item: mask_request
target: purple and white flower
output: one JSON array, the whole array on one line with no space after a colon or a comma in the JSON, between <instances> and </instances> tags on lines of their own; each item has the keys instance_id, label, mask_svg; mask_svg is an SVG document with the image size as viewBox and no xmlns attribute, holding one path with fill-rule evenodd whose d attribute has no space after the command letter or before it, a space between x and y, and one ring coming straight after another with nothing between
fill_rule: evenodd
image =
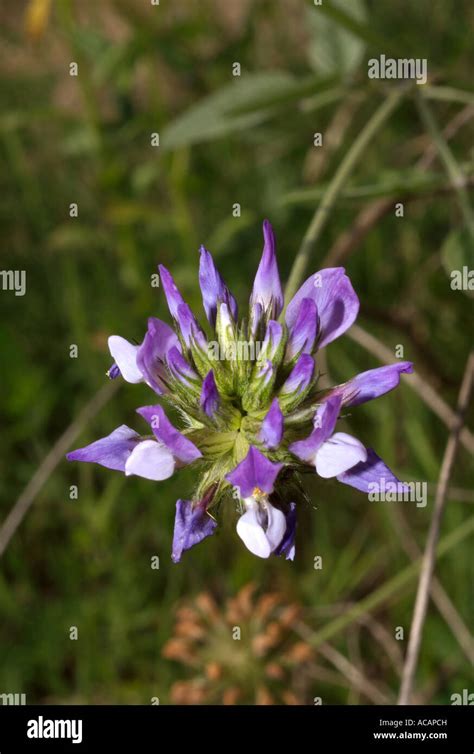
<instances>
[{"instance_id":1,"label":"purple and white flower","mask_svg":"<svg viewBox=\"0 0 474 754\"><path fill-rule=\"evenodd\" d=\"M124 424L107 436L68 454L68 460L98 463L106 468L156 481L165 480L186 465L195 469L196 487L191 499L177 501L172 558L177 563L184 552L214 533L218 525L216 516L223 505L235 507L237 534L251 553L264 559L274 555L294 560L299 487L291 482L299 469L312 470L324 479L333 478L366 494L375 486L399 481L373 450L337 426L342 411L378 397L397 387L402 374L413 372L412 364L405 361L367 371L324 391L318 385L318 350L342 335L356 319L360 303L343 268L327 268L307 278L282 315L284 303L275 250L275 238L269 221L263 222L264 248L251 293L248 315L239 323L237 304L205 247L200 248L199 278L205 314L213 331L213 340L207 338L194 313L186 303L169 271L160 264L160 278L174 327L151 316L142 343L136 344L116 334L108 339L113 363L108 376L132 383L144 382L154 391L156 403L136 409L151 431L143 436ZM209 352L211 342L219 344L223 358L213 359ZM262 340L261 349L237 348L243 338L247 344ZM164 408L179 417L180 429L172 423Z\"/></svg>"}]
</instances>

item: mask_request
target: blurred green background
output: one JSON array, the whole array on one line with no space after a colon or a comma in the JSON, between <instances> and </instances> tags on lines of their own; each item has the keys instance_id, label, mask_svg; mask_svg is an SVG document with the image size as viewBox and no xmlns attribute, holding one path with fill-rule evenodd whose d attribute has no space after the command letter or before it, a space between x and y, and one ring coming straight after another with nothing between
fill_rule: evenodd
<instances>
[{"instance_id":1,"label":"blurred green background","mask_svg":"<svg viewBox=\"0 0 474 754\"><path fill-rule=\"evenodd\" d=\"M1 403L0 518L4 519L54 443L104 383L110 362L105 339L113 332L140 342L148 315L169 318L162 292L149 284L158 262L170 267L187 301L201 312L197 273L199 243L209 248L242 307L246 303L262 246L261 221L268 216L276 231L281 275L286 279L306 229L329 182L354 141L395 83L367 79L367 60L381 54L428 59L429 85L412 89L372 139L330 213L307 273L328 262L345 264L362 304L359 323L393 351L400 344L420 375L453 407L472 338L472 293L450 289L450 270L474 267L464 200L472 202L474 96L472 92L474 7L470 0L324 0L323 9L303 0L164 0L156 7L146 0L6 2L2 8L2 114L0 118L2 269L27 270L27 295L0 290ZM397 391L354 411L347 421L353 433L380 454L402 479L430 482L429 505L371 503L354 489L316 478L306 485L311 502L300 514L295 563L254 559L237 538L232 514L216 535L172 565L170 554L176 498L189 496L194 478L188 473L159 484L60 459L3 554L0 576L0 693L27 693L27 702L148 703L153 696L169 704L173 684L198 672L161 655L173 632L176 607L206 589L222 604L250 581L300 604L309 635L316 635L340 614L394 580L411 563L405 531L423 548L432 511L433 491L449 431L408 385L409 376ZM315 649L312 678L301 703L361 703L373 701L332 653L345 659L390 700L396 697L417 582L412 577L370 604L360 618L329 632L324 653ZM442 705L473 683L471 669L451 623L459 619L472 628L474 616L472 538L466 537L439 560L438 575L456 613L447 621L432 604L426 621L417 679L418 700ZM134 409L151 401L148 387L125 384L83 428L72 447L85 445L123 423L140 428ZM441 534L447 535L473 516L472 457L460 447ZM334 384L381 362L346 336L328 347L325 368ZM416 103L419 88L449 147L456 171L467 178L463 197L455 190ZM363 213L386 201L389 205L349 248L343 239ZM231 658L222 685L236 683ZM247 682L250 696L263 680L254 675ZM404 217L395 217L395 202L404 201ZM323 147L313 146L314 133L323 133ZM70 484L79 487L78 500L69 499ZM78 218L69 217L70 203L78 204ZM69 358L70 344L78 345L78 359ZM69 640L70 626L78 627L78 641ZM396 627L404 628L405 640L395 640ZM159 571L149 567L154 555L160 558ZM241 77L232 76L235 62L240 63ZM70 75L70 63L77 62L78 76ZM319 554L324 568L313 568ZM150 142L159 133L159 148Z\"/></svg>"}]
</instances>

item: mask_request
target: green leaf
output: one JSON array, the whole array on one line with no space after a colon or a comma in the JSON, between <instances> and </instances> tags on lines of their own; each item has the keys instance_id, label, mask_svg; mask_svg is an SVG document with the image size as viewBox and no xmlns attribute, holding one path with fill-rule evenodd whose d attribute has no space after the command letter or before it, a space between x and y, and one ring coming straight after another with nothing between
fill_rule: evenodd
<instances>
[{"instance_id":1,"label":"green leaf","mask_svg":"<svg viewBox=\"0 0 474 754\"><path fill-rule=\"evenodd\" d=\"M321 6L310 7L307 11L308 24L311 36L311 41L308 48L308 58L313 69L320 73L345 75L354 71L362 60L366 44L366 34L362 33L365 28L366 12L364 0L333 0L331 6L324 2Z\"/></svg>"},{"instance_id":2,"label":"green leaf","mask_svg":"<svg viewBox=\"0 0 474 754\"><path fill-rule=\"evenodd\" d=\"M274 112L273 108L289 100L314 94L319 90L328 88L334 84L334 79L321 81L313 77L302 81L282 72L245 74L199 102L177 118L164 129L161 141L164 149L172 149L220 137L247 129L259 124L270 117Z\"/></svg>"}]
</instances>

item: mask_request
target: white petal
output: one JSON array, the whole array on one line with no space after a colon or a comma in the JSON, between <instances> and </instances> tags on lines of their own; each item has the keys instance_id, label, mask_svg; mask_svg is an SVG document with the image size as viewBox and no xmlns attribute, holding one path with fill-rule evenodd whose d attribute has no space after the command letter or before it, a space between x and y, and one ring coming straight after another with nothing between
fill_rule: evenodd
<instances>
[{"instance_id":1,"label":"white petal","mask_svg":"<svg viewBox=\"0 0 474 754\"><path fill-rule=\"evenodd\" d=\"M123 377L127 382L136 383L143 381L143 376L136 363L136 357L139 346L133 344L120 336L115 335L108 337L108 344L110 352L120 370Z\"/></svg>"},{"instance_id":2,"label":"white petal","mask_svg":"<svg viewBox=\"0 0 474 754\"><path fill-rule=\"evenodd\" d=\"M265 508L267 512L268 520L267 528L265 533L271 547L272 551L276 549L281 542L286 531L286 518L282 512L267 502L265 504Z\"/></svg>"},{"instance_id":3,"label":"white petal","mask_svg":"<svg viewBox=\"0 0 474 754\"><path fill-rule=\"evenodd\" d=\"M353 437L343 432L339 432L332 435L330 439L323 443L316 453L315 462L315 467L317 472L321 477L328 478L336 476L351 468L361 461L364 462L367 458L367 451L360 441Z\"/></svg>"},{"instance_id":4,"label":"white petal","mask_svg":"<svg viewBox=\"0 0 474 754\"><path fill-rule=\"evenodd\" d=\"M137 475L148 479L157 481L169 478L173 474L175 466L175 462L172 454L166 447L153 440L144 440L136 446L128 458L125 465L125 475Z\"/></svg>"},{"instance_id":5,"label":"white petal","mask_svg":"<svg viewBox=\"0 0 474 754\"><path fill-rule=\"evenodd\" d=\"M237 533L243 541L246 546L253 554L263 558L268 558L273 551L263 529L258 520L257 513L257 506L248 509L239 519L237 523Z\"/></svg>"}]
</instances>

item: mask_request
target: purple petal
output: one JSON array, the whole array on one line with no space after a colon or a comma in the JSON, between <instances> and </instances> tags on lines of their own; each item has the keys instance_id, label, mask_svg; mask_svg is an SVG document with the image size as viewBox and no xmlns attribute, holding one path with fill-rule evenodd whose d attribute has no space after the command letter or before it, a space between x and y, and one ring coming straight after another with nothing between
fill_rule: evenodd
<instances>
[{"instance_id":1,"label":"purple petal","mask_svg":"<svg viewBox=\"0 0 474 754\"><path fill-rule=\"evenodd\" d=\"M338 337L350 327L356 319L359 308L359 301L345 272L344 268L327 268L313 275L305 281L288 306L286 313L286 322L289 328L293 326L297 319L302 298L310 298L316 303L319 319L319 333L318 348L323 347Z\"/></svg>"},{"instance_id":2,"label":"purple petal","mask_svg":"<svg viewBox=\"0 0 474 754\"><path fill-rule=\"evenodd\" d=\"M286 532L280 544L276 549L274 553L276 556L285 555L287 560L294 560L295 554L295 539L297 519L296 506L295 502L290 502L289 509L286 515Z\"/></svg>"},{"instance_id":3,"label":"purple petal","mask_svg":"<svg viewBox=\"0 0 474 754\"><path fill-rule=\"evenodd\" d=\"M277 398L274 398L268 412L263 421L259 438L264 445L269 449L273 449L279 446L283 435L284 417L279 405Z\"/></svg>"},{"instance_id":4,"label":"purple petal","mask_svg":"<svg viewBox=\"0 0 474 754\"><path fill-rule=\"evenodd\" d=\"M350 406L355 406L376 398L390 391L399 385L401 373L413 373L413 363L405 361L363 372L341 385L332 388L328 394L329 397L337 394L341 395L343 405Z\"/></svg>"},{"instance_id":5,"label":"purple petal","mask_svg":"<svg viewBox=\"0 0 474 754\"><path fill-rule=\"evenodd\" d=\"M182 304L186 304L171 274L162 264L158 266L161 281L171 316L178 322L178 307Z\"/></svg>"},{"instance_id":6,"label":"purple petal","mask_svg":"<svg viewBox=\"0 0 474 754\"><path fill-rule=\"evenodd\" d=\"M157 439L167 447L172 452L173 456L183 463L190 463L201 457L201 453L191 440L177 430L169 420L163 408L159 405L139 407L136 411L149 423L152 430Z\"/></svg>"},{"instance_id":7,"label":"purple petal","mask_svg":"<svg viewBox=\"0 0 474 754\"><path fill-rule=\"evenodd\" d=\"M261 353L268 359L273 360L282 340L283 334L283 328L276 320L269 320L266 331L264 340L261 346Z\"/></svg>"},{"instance_id":8,"label":"purple petal","mask_svg":"<svg viewBox=\"0 0 474 754\"><path fill-rule=\"evenodd\" d=\"M113 380L120 376L121 374L120 370L117 364L114 362L107 372L107 377L108 375L109 379Z\"/></svg>"},{"instance_id":9,"label":"purple petal","mask_svg":"<svg viewBox=\"0 0 474 754\"><path fill-rule=\"evenodd\" d=\"M166 387L163 381L167 377L167 373L165 365L168 351L173 347L180 348L178 337L171 327L157 318L148 318L148 329L142 344L137 353L137 365L143 374L146 381L159 395L166 391Z\"/></svg>"},{"instance_id":10,"label":"purple petal","mask_svg":"<svg viewBox=\"0 0 474 754\"><path fill-rule=\"evenodd\" d=\"M163 445L153 440L144 440L136 445L125 464L125 472L126 476L135 475L154 481L160 481L168 478L173 475L175 468L175 461L170 450Z\"/></svg>"},{"instance_id":11,"label":"purple petal","mask_svg":"<svg viewBox=\"0 0 474 754\"><path fill-rule=\"evenodd\" d=\"M113 470L125 471L125 464L132 451L140 441L140 435L126 425L121 425L109 435L94 442L80 449L75 450L67 454L66 457L69 461L93 462Z\"/></svg>"},{"instance_id":12,"label":"purple petal","mask_svg":"<svg viewBox=\"0 0 474 754\"><path fill-rule=\"evenodd\" d=\"M235 321L237 320L237 305L236 301L225 284L216 267L210 253L206 250L204 246L200 246L200 254L199 281L202 293L203 303L207 318L211 325L215 325L218 303L226 303L230 310Z\"/></svg>"},{"instance_id":13,"label":"purple petal","mask_svg":"<svg viewBox=\"0 0 474 754\"><path fill-rule=\"evenodd\" d=\"M131 343L121 336L113 335L108 338L108 344L110 352L116 363L123 377L127 382L134 383L138 383L143 381L143 375L137 363L137 353L140 347Z\"/></svg>"},{"instance_id":14,"label":"purple petal","mask_svg":"<svg viewBox=\"0 0 474 754\"><path fill-rule=\"evenodd\" d=\"M245 459L232 471L226 475L226 479L233 485L239 488L240 492L240 497L244 499L251 496L255 488L267 493L272 492L274 483L277 476L283 465L280 463L273 463L255 447L251 446Z\"/></svg>"},{"instance_id":15,"label":"purple petal","mask_svg":"<svg viewBox=\"0 0 474 754\"><path fill-rule=\"evenodd\" d=\"M302 354L293 368L289 376L282 387L280 391L282 395L303 392L309 385L313 377L315 365L314 360L309 354Z\"/></svg>"},{"instance_id":16,"label":"purple petal","mask_svg":"<svg viewBox=\"0 0 474 754\"><path fill-rule=\"evenodd\" d=\"M250 310L250 321L249 326L250 338L255 339L263 314L263 309L262 304L257 302L251 305Z\"/></svg>"},{"instance_id":17,"label":"purple petal","mask_svg":"<svg viewBox=\"0 0 474 754\"><path fill-rule=\"evenodd\" d=\"M203 350L207 350L207 340L205 335L188 304L181 304L178 306L177 317L177 321L181 331L184 340L189 349L192 345L193 341Z\"/></svg>"},{"instance_id":18,"label":"purple petal","mask_svg":"<svg viewBox=\"0 0 474 754\"><path fill-rule=\"evenodd\" d=\"M311 353L313 349L316 337L318 316L316 304L311 298L302 298L296 319L290 331L285 356L285 362L290 361L301 353Z\"/></svg>"},{"instance_id":19,"label":"purple petal","mask_svg":"<svg viewBox=\"0 0 474 754\"><path fill-rule=\"evenodd\" d=\"M212 418L214 415L220 403L220 396L216 384L213 371L210 370L203 381L200 399L200 406L206 415Z\"/></svg>"},{"instance_id":20,"label":"purple petal","mask_svg":"<svg viewBox=\"0 0 474 754\"><path fill-rule=\"evenodd\" d=\"M324 478L331 478L343 473L352 468L359 463L367 461L367 451L360 441L352 436L342 432L336 432L328 440L323 443L317 451L315 457L315 468L317 473Z\"/></svg>"},{"instance_id":21,"label":"purple petal","mask_svg":"<svg viewBox=\"0 0 474 754\"><path fill-rule=\"evenodd\" d=\"M371 448L367 448L367 460L358 464L349 470L344 472L337 476L338 481L356 488L360 491L366 493L373 491L377 487L381 488L385 485L390 485L397 484L402 492L408 486L401 482L397 478L376 453Z\"/></svg>"},{"instance_id":22,"label":"purple petal","mask_svg":"<svg viewBox=\"0 0 474 754\"><path fill-rule=\"evenodd\" d=\"M167 355L167 363L170 370L174 377L184 385L190 387L199 382L199 378L197 374L193 369L177 347L172 347Z\"/></svg>"},{"instance_id":23,"label":"purple petal","mask_svg":"<svg viewBox=\"0 0 474 754\"><path fill-rule=\"evenodd\" d=\"M272 227L268 220L263 222L264 246L262 257L256 275L250 302L251 309L257 303L261 303L270 318L277 319L283 307L283 296L275 252L275 241Z\"/></svg>"},{"instance_id":24,"label":"purple petal","mask_svg":"<svg viewBox=\"0 0 474 754\"><path fill-rule=\"evenodd\" d=\"M261 380L261 385L264 386L268 385L274 374L274 368L272 363L270 360L266 360L263 364L260 365L256 373L256 379Z\"/></svg>"},{"instance_id":25,"label":"purple petal","mask_svg":"<svg viewBox=\"0 0 474 754\"><path fill-rule=\"evenodd\" d=\"M335 396L319 406L313 421L315 428L309 437L303 440L292 443L289 447L290 452L291 452L305 462L315 463L315 457L316 453L323 443L333 434L339 414L341 403L341 396Z\"/></svg>"},{"instance_id":26,"label":"purple petal","mask_svg":"<svg viewBox=\"0 0 474 754\"><path fill-rule=\"evenodd\" d=\"M176 512L172 550L172 560L177 564L180 560L183 552L189 549L214 533L217 523L207 512L206 504L202 501L193 507L191 501L179 499L176 504Z\"/></svg>"}]
</instances>

